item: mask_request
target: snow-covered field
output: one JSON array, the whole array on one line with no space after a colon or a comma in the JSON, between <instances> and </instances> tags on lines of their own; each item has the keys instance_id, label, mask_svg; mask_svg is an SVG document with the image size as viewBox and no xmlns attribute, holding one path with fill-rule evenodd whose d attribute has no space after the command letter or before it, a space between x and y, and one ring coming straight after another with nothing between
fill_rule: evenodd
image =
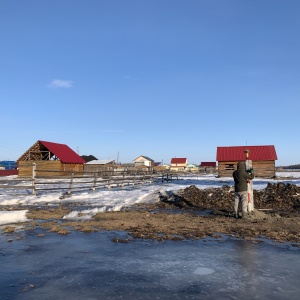
<instances>
[{"instance_id":1,"label":"snow-covered field","mask_svg":"<svg viewBox=\"0 0 300 300\"><path fill-rule=\"evenodd\" d=\"M112 211L118 211L125 207L133 205L137 203L150 203L158 200L158 194L159 190L172 191L185 188L191 185L195 185L198 189L215 188L225 185L233 186L233 178L217 178L213 175L202 175L200 176L191 176L179 177L179 179L168 182L160 182L149 184L120 187L117 188L96 190L96 191L87 190L74 193L70 198L59 199L63 192L60 190L46 191L37 195L31 195L30 191L25 195L15 195L10 190L10 194L6 193L6 189L0 189L0 225L8 224L27 221L26 212L27 214L27 206L55 205L59 205L66 202L71 202L84 203L85 208L82 210L75 210L63 218L69 219L79 219L78 215L80 214L80 218L90 218L95 214L99 212ZM256 190L264 189L268 183L287 182L295 184L300 186L300 172L280 172L275 175L281 179L266 179L254 178L253 185ZM17 176L9 176L4 179L13 181ZM14 206L18 206L18 210L13 209ZM20 207L24 207L24 210L20 210ZM6 209L9 205L9 210Z\"/></svg>"}]
</instances>

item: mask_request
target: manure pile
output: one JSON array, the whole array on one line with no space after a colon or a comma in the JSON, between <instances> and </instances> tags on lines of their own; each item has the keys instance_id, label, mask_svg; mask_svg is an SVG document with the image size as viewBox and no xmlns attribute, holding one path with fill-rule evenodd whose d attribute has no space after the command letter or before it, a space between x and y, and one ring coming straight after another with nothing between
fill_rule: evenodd
<instances>
[{"instance_id":1,"label":"manure pile","mask_svg":"<svg viewBox=\"0 0 300 300\"><path fill-rule=\"evenodd\" d=\"M170 195L164 194L160 195L161 206L166 207L170 206L189 209L206 210L206 209L213 210L224 210L233 211L234 195L234 191L233 187L225 185L221 188L199 189L196 186L193 185ZM254 190L254 204L256 209L261 209L272 210L278 212L291 212L298 213L300 209L300 187L289 183L286 184L282 183L269 183L265 189L261 190Z\"/></svg>"}]
</instances>

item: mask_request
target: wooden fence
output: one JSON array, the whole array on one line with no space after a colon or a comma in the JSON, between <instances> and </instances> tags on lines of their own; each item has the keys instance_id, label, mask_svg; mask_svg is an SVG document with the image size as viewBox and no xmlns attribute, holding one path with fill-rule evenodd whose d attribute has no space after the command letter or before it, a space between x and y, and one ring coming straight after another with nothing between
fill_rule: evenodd
<instances>
[{"instance_id":1,"label":"wooden fence","mask_svg":"<svg viewBox=\"0 0 300 300\"><path fill-rule=\"evenodd\" d=\"M78 192L86 190L109 189L119 187L131 186L148 183L170 181L176 179L178 180L178 175L170 172L154 172L135 170L124 170L120 171L112 170L103 170L95 172L79 171L81 172L69 171L58 171L37 169L35 164L32 165L32 178L18 178L7 180L0 180L0 193L19 195L26 195L30 194L35 195L39 195L53 191L62 191L62 198L69 196L74 192ZM48 174L54 174L50 176L39 176L39 174L45 174L46 170Z\"/></svg>"}]
</instances>

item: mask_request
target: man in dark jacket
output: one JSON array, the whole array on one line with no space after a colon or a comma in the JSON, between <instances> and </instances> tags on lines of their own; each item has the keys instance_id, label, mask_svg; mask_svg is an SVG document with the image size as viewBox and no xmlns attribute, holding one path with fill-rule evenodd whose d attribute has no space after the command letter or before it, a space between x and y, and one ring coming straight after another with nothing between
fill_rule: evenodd
<instances>
[{"instance_id":1,"label":"man in dark jacket","mask_svg":"<svg viewBox=\"0 0 300 300\"><path fill-rule=\"evenodd\" d=\"M242 218L247 218L248 214L247 213L248 198L247 183L248 180L252 180L254 177L253 169L250 174L246 172L245 167L245 163L243 162L238 162L237 166L237 170L233 171L233 176L235 184L235 202L234 206L235 214L236 218L238 218L238 211L239 203L241 203L242 211Z\"/></svg>"}]
</instances>

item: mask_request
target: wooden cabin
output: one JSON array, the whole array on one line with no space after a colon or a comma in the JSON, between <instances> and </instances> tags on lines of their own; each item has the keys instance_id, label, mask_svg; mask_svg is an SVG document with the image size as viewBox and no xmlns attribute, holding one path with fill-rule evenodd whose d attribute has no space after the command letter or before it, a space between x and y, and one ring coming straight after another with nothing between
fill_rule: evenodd
<instances>
[{"instance_id":1,"label":"wooden cabin","mask_svg":"<svg viewBox=\"0 0 300 300\"><path fill-rule=\"evenodd\" d=\"M17 161L19 170L19 177L31 177L33 173L33 164L35 164L37 169L36 175L41 177L46 176L60 176L67 175L63 171L76 171L83 172L83 166L87 162L83 159L75 152L65 144L61 144L50 142L43 141L39 140L26 151ZM42 172L38 170L44 170Z\"/></svg>"},{"instance_id":2,"label":"wooden cabin","mask_svg":"<svg viewBox=\"0 0 300 300\"><path fill-rule=\"evenodd\" d=\"M237 163L240 161L246 161L246 156L245 151L248 150L249 154L248 159L253 161L252 162L255 177L271 178L275 178L276 175L275 170L275 161L277 160L277 156L275 148L273 145L267 145L265 146L239 146L217 147L217 152L216 159L218 162L218 175L221 177L232 177L232 173L237 167Z\"/></svg>"},{"instance_id":3,"label":"wooden cabin","mask_svg":"<svg viewBox=\"0 0 300 300\"><path fill-rule=\"evenodd\" d=\"M188 161L187 163L187 158L172 158L171 161L170 170L173 171L183 171L187 169L187 167Z\"/></svg>"}]
</instances>

